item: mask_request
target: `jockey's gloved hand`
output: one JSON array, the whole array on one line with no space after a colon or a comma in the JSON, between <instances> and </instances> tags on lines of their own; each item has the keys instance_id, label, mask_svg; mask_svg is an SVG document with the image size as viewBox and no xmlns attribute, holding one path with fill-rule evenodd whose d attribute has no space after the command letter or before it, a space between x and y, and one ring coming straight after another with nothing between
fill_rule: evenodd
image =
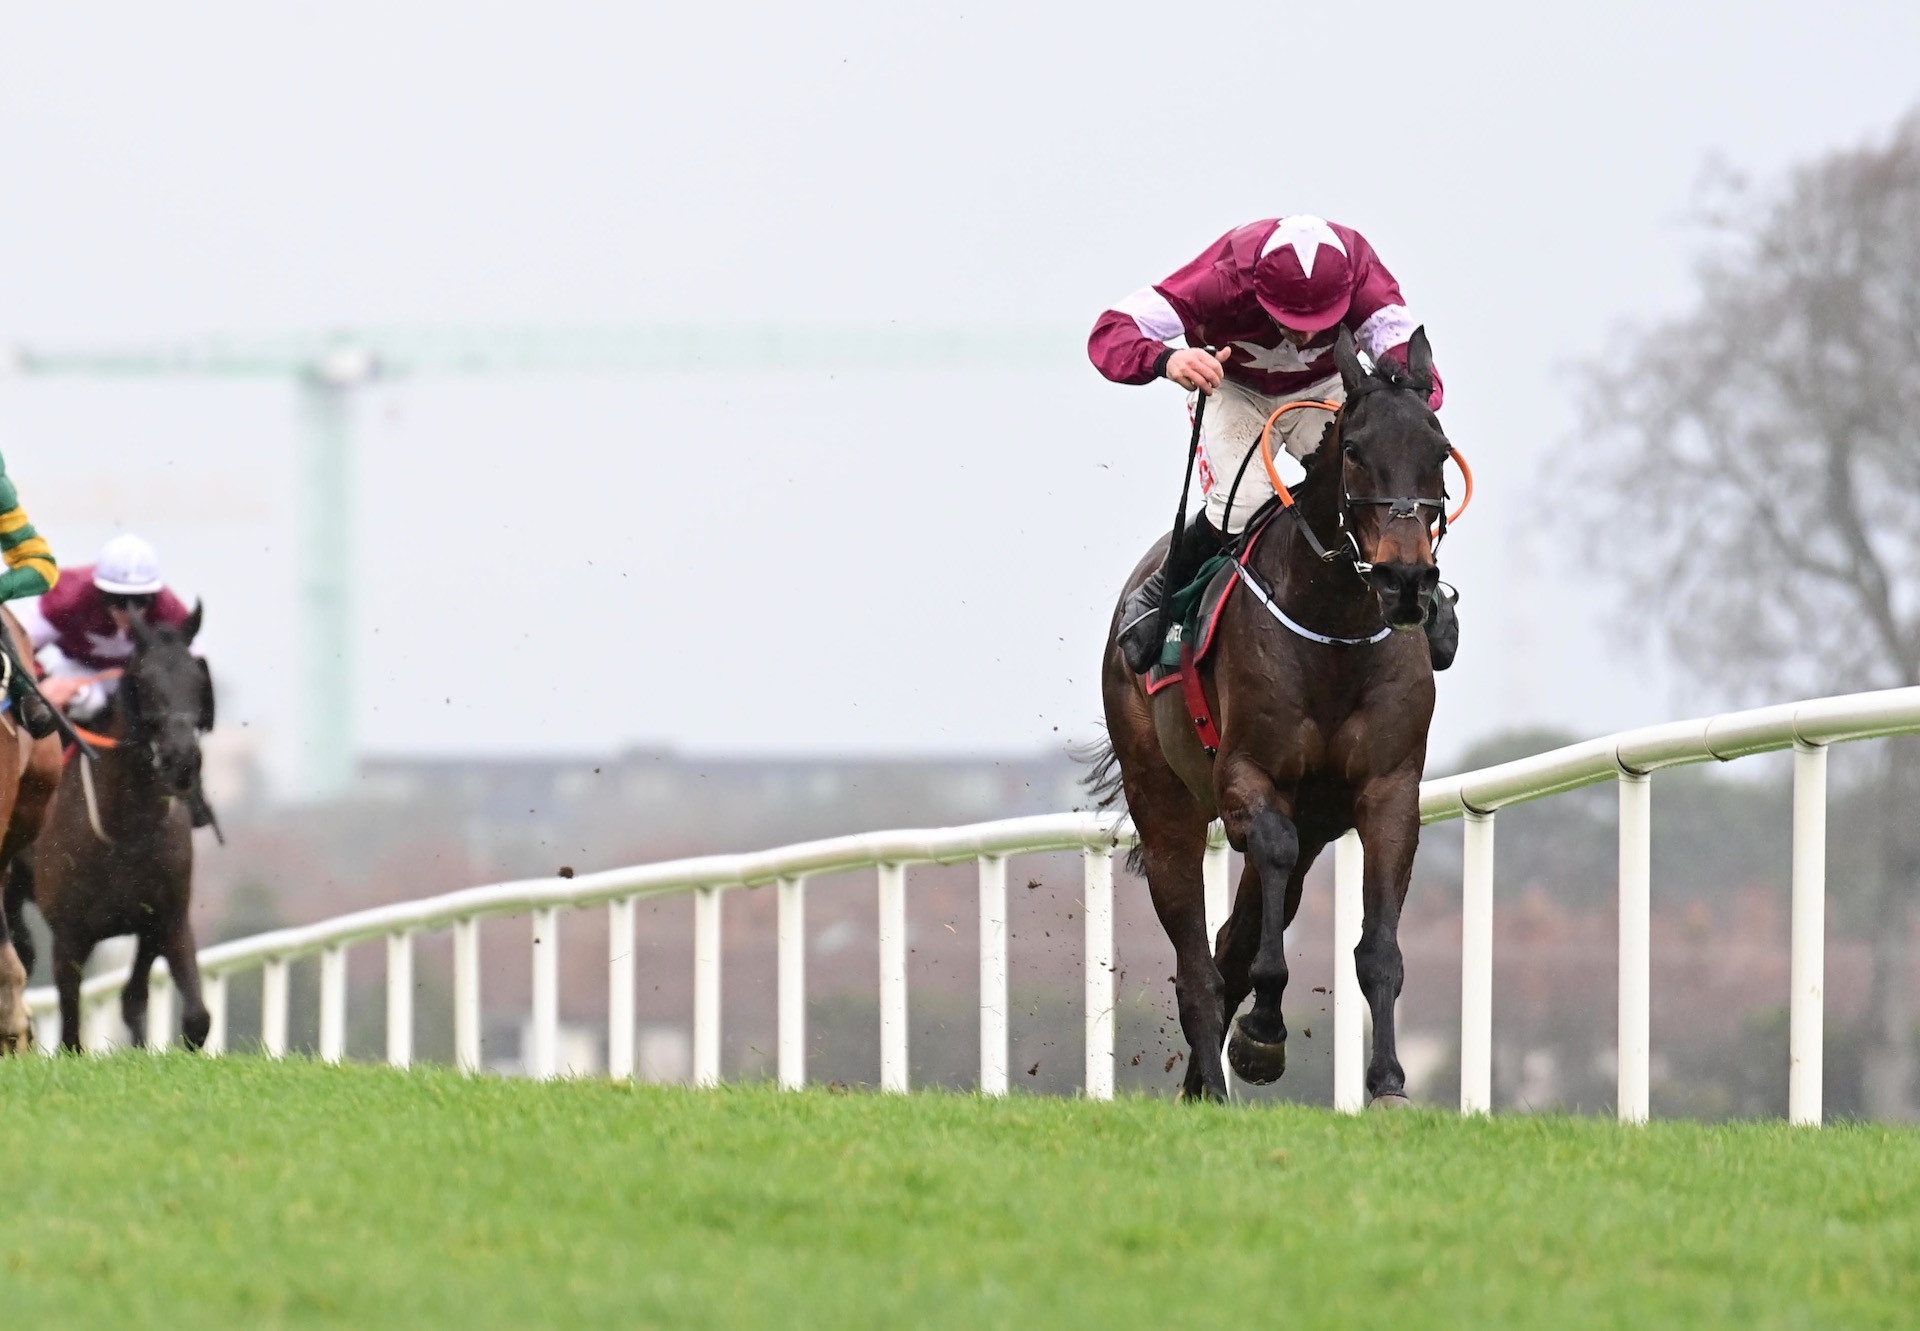
<instances>
[{"instance_id":1,"label":"jockey's gloved hand","mask_svg":"<svg viewBox=\"0 0 1920 1331\"><path fill-rule=\"evenodd\" d=\"M1191 348L1174 351L1168 358L1163 373L1165 377L1190 390L1211 394L1224 380L1223 366L1230 356L1232 348L1228 347L1215 351L1205 348Z\"/></svg>"}]
</instances>

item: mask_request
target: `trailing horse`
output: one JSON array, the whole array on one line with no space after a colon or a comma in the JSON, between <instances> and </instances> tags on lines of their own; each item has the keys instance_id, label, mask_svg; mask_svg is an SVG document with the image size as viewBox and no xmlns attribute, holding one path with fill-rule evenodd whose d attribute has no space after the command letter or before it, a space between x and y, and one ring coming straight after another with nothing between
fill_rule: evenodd
<instances>
[{"instance_id":1,"label":"trailing horse","mask_svg":"<svg viewBox=\"0 0 1920 1331\"><path fill-rule=\"evenodd\" d=\"M0 876L32 844L42 825L60 774L59 742L50 737L36 741L27 734L11 708L0 719L0 826L6 829L0 840ZM10 927L12 912L0 911L0 1056L23 1051L32 1044L32 1028L23 997L33 954L26 932ZM14 647L13 660L32 660L32 643L10 612L0 610L0 630L9 634Z\"/></svg>"},{"instance_id":2,"label":"trailing horse","mask_svg":"<svg viewBox=\"0 0 1920 1331\"><path fill-rule=\"evenodd\" d=\"M1283 933L1299 908L1304 877L1325 845L1356 828L1365 852L1364 921L1355 957L1360 987L1373 1015L1373 1045L1365 1082L1374 1104L1405 1103L1405 1082L1395 1047L1394 1006L1404 977L1397 931L1419 835L1418 796L1435 693L1424 623L1439 581L1432 524L1445 525L1443 466L1451 448L1428 404L1432 361L1424 330L1413 335L1407 369L1368 372L1343 329L1335 351L1347 398L1309 461L1307 478L1267 525L1241 567L1221 572L1248 584L1223 607L1197 691L1169 688L1152 693L1125 665L1110 627L1102 673L1109 748L1090 780L1107 804L1123 793L1141 840L1134 858L1177 955L1175 990L1189 1057L1183 1092L1189 1098L1224 1098L1221 1052L1229 1021L1251 991L1254 1007L1234 1023L1228 1056L1236 1073L1253 1084L1272 1082L1284 1071L1286 1031L1280 1006L1288 975ZM1245 863L1231 916L1215 941L1207 938L1202 872L1208 825L1218 815ZM1160 563L1158 547L1134 570L1121 599ZM1211 753L1196 726L1195 711L1217 724Z\"/></svg>"},{"instance_id":3,"label":"trailing horse","mask_svg":"<svg viewBox=\"0 0 1920 1331\"><path fill-rule=\"evenodd\" d=\"M122 1012L133 1040L144 1041L150 968L163 955L182 998L182 1030L188 1047L200 1048L210 1028L197 966L197 948L189 917L193 857L190 804L200 798L200 735L214 726L214 694L208 665L189 650L203 619L199 605L180 629L149 625L136 614L131 628L135 646L102 726L95 759L76 754L67 764L43 835L32 856L16 861L6 887L6 911L17 923L23 902L33 899L53 933L53 972L59 995L62 1047L77 1051L81 1041L80 987L86 961L99 940L129 933L137 940L131 974L122 994Z\"/></svg>"}]
</instances>

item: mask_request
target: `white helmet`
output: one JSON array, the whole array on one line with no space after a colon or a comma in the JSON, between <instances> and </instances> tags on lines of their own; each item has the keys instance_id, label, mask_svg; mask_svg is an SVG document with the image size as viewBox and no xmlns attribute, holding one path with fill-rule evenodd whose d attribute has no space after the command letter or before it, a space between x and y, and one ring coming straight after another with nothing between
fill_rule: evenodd
<instances>
[{"instance_id":1,"label":"white helmet","mask_svg":"<svg viewBox=\"0 0 1920 1331\"><path fill-rule=\"evenodd\" d=\"M148 541L133 533L124 533L109 540L98 555L93 572L93 584L103 592L125 595L144 595L159 592L164 586L158 554Z\"/></svg>"}]
</instances>

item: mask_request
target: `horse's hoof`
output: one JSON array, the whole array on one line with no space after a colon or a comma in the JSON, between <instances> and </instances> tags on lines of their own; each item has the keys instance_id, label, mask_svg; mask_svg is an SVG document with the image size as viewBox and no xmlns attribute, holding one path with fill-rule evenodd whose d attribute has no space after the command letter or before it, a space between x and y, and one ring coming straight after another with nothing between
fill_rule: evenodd
<instances>
[{"instance_id":1,"label":"horse's hoof","mask_svg":"<svg viewBox=\"0 0 1920 1331\"><path fill-rule=\"evenodd\" d=\"M1181 1099L1183 1103L1194 1104L1210 1103L1221 1104L1227 1103L1227 1095L1219 1088L1203 1083L1197 1088L1185 1088L1182 1092Z\"/></svg>"},{"instance_id":2,"label":"horse's hoof","mask_svg":"<svg viewBox=\"0 0 1920 1331\"><path fill-rule=\"evenodd\" d=\"M1246 1033L1244 1016L1236 1019L1228 1046L1228 1060L1235 1074L1250 1084L1265 1085L1279 1080L1286 1068L1286 1046L1284 1041L1270 1043L1258 1040Z\"/></svg>"},{"instance_id":3,"label":"horse's hoof","mask_svg":"<svg viewBox=\"0 0 1920 1331\"><path fill-rule=\"evenodd\" d=\"M1386 1111L1393 1111L1411 1108L1413 1103L1405 1094L1384 1094L1373 1098L1367 1107L1371 1110Z\"/></svg>"}]
</instances>

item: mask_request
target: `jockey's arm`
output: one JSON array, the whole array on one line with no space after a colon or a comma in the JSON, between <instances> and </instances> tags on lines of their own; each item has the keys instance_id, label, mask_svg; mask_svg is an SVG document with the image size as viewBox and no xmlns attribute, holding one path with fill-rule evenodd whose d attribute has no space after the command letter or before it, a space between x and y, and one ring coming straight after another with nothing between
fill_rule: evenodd
<instances>
[{"instance_id":1,"label":"jockey's arm","mask_svg":"<svg viewBox=\"0 0 1920 1331\"><path fill-rule=\"evenodd\" d=\"M1391 363L1403 368L1408 364L1409 341L1419 322L1407 308L1396 280L1368 245L1359 257L1358 275L1346 322L1358 345L1376 364ZM1444 399L1443 383L1437 365L1433 371L1429 408L1438 411Z\"/></svg>"},{"instance_id":2,"label":"jockey's arm","mask_svg":"<svg viewBox=\"0 0 1920 1331\"><path fill-rule=\"evenodd\" d=\"M1205 341L1204 332L1209 312L1219 304L1220 296L1215 266L1226 254L1233 233L1228 233L1189 263L1160 282L1132 292L1098 317L1088 343L1089 358L1106 378L1123 384L1145 384L1166 376L1190 388L1217 386L1219 376L1216 365L1209 376L1206 366L1195 368ZM1168 345L1172 340L1184 338L1195 354L1189 355Z\"/></svg>"},{"instance_id":3,"label":"jockey's arm","mask_svg":"<svg viewBox=\"0 0 1920 1331\"><path fill-rule=\"evenodd\" d=\"M49 544L37 531L20 503L16 489L5 473L4 462L0 460L0 557L4 558L6 569L0 576L0 601L41 595L53 588L60 574Z\"/></svg>"},{"instance_id":4,"label":"jockey's arm","mask_svg":"<svg viewBox=\"0 0 1920 1331\"><path fill-rule=\"evenodd\" d=\"M59 635L59 630L47 616L42 600L29 597L9 607L31 641L35 653L38 657L55 642Z\"/></svg>"}]
</instances>

